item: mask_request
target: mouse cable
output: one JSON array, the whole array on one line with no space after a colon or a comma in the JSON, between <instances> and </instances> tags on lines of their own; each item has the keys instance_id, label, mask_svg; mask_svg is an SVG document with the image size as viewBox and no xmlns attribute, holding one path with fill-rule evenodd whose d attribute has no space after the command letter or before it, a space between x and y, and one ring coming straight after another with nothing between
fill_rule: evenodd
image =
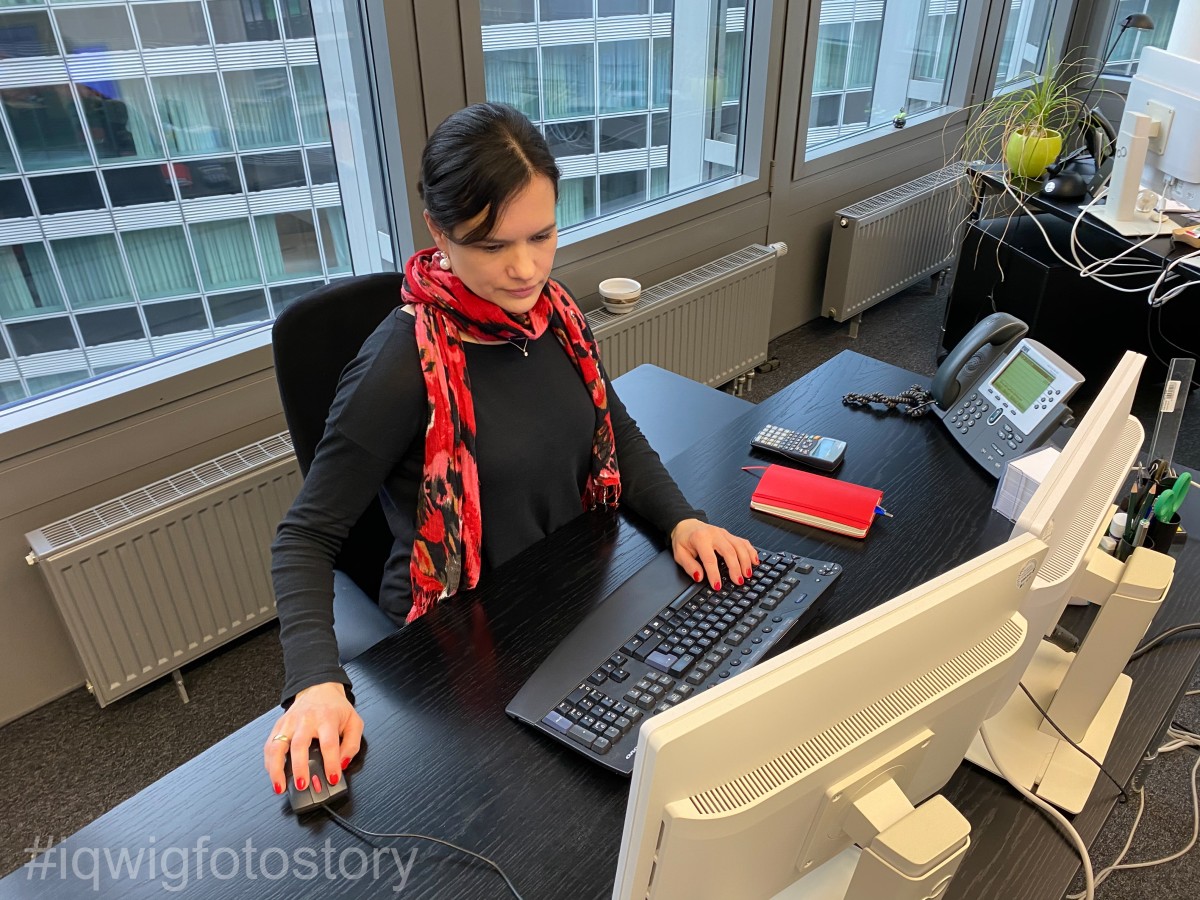
<instances>
[{"instance_id":1,"label":"mouse cable","mask_svg":"<svg viewBox=\"0 0 1200 900\"><path fill-rule=\"evenodd\" d=\"M1029 700L1056 732L1076 750L1097 766L1102 773L1116 786L1119 792L1119 802L1124 803L1129 799L1124 787L1115 778L1103 764L1071 738L1052 720L1046 711L1033 696L1023 683L1019 683L1019 686Z\"/></svg>"},{"instance_id":2,"label":"mouse cable","mask_svg":"<svg viewBox=\"0 0 1200 900\"><path fill-rule=\"evenodd\" d=\"M980 727L979 733L987 752L1001 777L1007 782L1030 803L1037 807L1058 826L1074 846L1079 856L1083 872L1085 888L1083 896L1087 900L1095 900L1095 878L1089 853L1085 842L1071 823L1061 812L1023 786L1008 772L995 752L989 737L988 723L984 722Z\"/></svg>"},{"instance_id":3,"label":"mouse cable","mask_svg":"<svg viewBox=\"0 0 1200 900\"><path fill-rule=\"evenodd\" d=\"M1169 629L1143 644L1132 653L1129 660L1131 662L1139 658L1146 653L1160 645L1164 641L1178 634L1193 630L1200 629L1200 623L1190 623Z\"/></svg>"},{"instance_id":4,"label":"mouse cable","mask_svg":"<svg viewBox=\"0 0 1200 900\"><path fill-rule=\"evenodd\" d=\"M431 842L453 849L485 863L497 872L504 881L516 900L524 900L511 880L497 864L486 857L448 841L431 836L415 833L375 833L358 827L327 807L324 807L326 813L345 829L362 838L413 839ZM372 844L368 839L367 843Z\"/></svg>"},{"instance_id":5,"label":"mouse cable","mask_svg":"<svg viewBox=\"0 0 1200 900\"><path fill-rule=\"evenodd\" d=\"M1125 845L1112 864L1097 873L1094 880L1098 887L1114 872L1118 871L1152 867L1176 860L1190 851L1200 836L1200 794L1198 794L1196 777L1200 764L1200 757L1192 767L1190 780L1193 803L1193 834L1191 840L1183 849L1163 858L1141 862L1125 863L1123 861L1130 848L1141 821L1146 802L1145 789L1139 790L1139 807ZM1200 747L1200 737L1189 732L1171 727L1166 736L1172 740L1158 748L1160 753L1167 753L1187 747ZM1067 894L1065 900L1082 900L1084 894Z\"/></svg>"}]
</instances>

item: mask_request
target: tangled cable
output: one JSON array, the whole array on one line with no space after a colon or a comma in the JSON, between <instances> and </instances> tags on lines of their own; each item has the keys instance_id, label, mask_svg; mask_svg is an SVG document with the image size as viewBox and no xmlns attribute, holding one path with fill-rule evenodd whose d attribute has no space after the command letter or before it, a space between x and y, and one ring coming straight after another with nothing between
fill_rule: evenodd
<instances>
[{"instance_id":1,"label":"tangled cable","mask_svg":"<svg viewBox=\"0 0 1200 900\"><path fill-rule=\"evenodd\" d=\"M902 411L906 416L917 417L925 415L934 401L933 395L920 385L914 385L906 391L896 395L887 395L880 393L865 394L847 393L842 398L843 405L857 407L875 403L883 404L889 410L905 407Z\"/></svg>"}]
</instances>

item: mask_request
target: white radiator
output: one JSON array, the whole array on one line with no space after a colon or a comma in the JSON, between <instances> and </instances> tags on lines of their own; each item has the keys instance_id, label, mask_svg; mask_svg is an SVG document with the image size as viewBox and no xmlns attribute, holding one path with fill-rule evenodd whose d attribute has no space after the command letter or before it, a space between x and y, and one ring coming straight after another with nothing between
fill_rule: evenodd
<instances>
[{"instance_id":1,"label":"white radiator","mask_svg":"<svg viewBox=\"0 0 1200 900\"><path fill-rule=\"evenodd\" d=\"M729 382L767 359L776 259L787 251L783 243L770 246L752 245L644 290L631 313L613 314L603 308L587 313L587 320L597 340L606 370L611 379L647 362L713 387Z\"/></svg>"},{"instance_id":2,"label":"white radiator","mask_svg":"<svg viewBox=\"0 0 1200 900\"><path fill-rule=\"evenodd\" d=\"M950 267L958 251L960 227L969 210L969 191L963 187L965 164L957 163L835 212L821 314L840 322L857 316L874 305L925 278Z\"/></svg>"},{"instance_id":3,"label":"white radiator","mask_svg":"<svg viewBox=\"0 0 1200 900\"><path fill-rule=\"evenodd\" d=\"M90 688L101 707L164 675L172 674L186 701L178 668L275 616L268 550L276 528L299 489L302 478L286 431L29 533L30 561L41 569L82 662Z\"/></svg>"}]
</instances>

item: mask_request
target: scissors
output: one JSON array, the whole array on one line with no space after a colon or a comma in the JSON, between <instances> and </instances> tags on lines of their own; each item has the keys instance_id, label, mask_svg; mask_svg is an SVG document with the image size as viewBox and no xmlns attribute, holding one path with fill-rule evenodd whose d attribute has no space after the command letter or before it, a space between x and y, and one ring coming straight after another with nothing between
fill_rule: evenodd
<instances>
[{"instance_id":1,"label":"scissors","mask_svg":"<svg viewBox=\"0 0 1200 900\"><path fill-rule=\"evenodd\" d=\"M1190 473L1186 472L1178 478L1173 487L1164 492L1155 503L1153 509L1155 518L1162 522L1169 522L1176 513L1186 496L1192 481Z\"/></svg>"}]
</instances>

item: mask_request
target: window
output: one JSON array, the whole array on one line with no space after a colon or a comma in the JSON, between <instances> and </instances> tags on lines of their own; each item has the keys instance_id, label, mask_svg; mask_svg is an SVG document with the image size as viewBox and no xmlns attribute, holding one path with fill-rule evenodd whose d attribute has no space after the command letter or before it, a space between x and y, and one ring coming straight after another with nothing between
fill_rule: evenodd
<instances>
[{"instance_id":1,"label":"window","mask_svg":"<svg viewBox=\"0 0 1200 900\"><path fill-rule=\"evenodd\" d=\"M1051 39L1050 31L1056 0L1010 0L1007 13L1007 21L995 78L995 90L998 94L1011 82L1027 77L1031 73L1040 73L1046 60L1046 51Z\"/></svg>"},{"instance_id":2,"label":"window","mask_svg":"<svg viewBox=\"0 0 1200 900\"><path fill-rule=\"evenodd\" d=\"M0 403L6 403L263 323L305 291L353 270L310 0L91 0L85 5L64 2L24 4L0 0L0 349ZM17 70L8 61L29 61L39 68Z\"/></svg>"},{"instance_id":3,"label":"window","mask_svg":"<svg viewBox=\"0 0 1200 900\"><path fill-rule=\"evenodd\" d=\"M563 172L557 215L562 229L665 197L741 171L743 103L751 50L746 39L747 5L708 0L689 5L686 16L676 16L673 2L643 0L480 0L485 87L488 99L510 103L525 112L542 131Z\"/></svg>"},{"instance_id":4,"label":"window","mask_svg":"<svg viewBox=\"0 0 1200 900\"><path fill-rule=\"evenodd\" d=\"M1105 52L1120 35L1105 73L1117 75L1131 76L1137 72L1137 60L1145 46L1166 48L1173 28L1180 0L1118 0L1105 46ZM1155 27L1149 30L1130 28L1121 33L1121 28L1127 17L1139 13L1150 15Z\"/></svg>"},{"instance_id":5,"label":"window","mask_svg":"<svg viewBox=\"0 0 1200 900\"><path fill-rule=\"evenodd\" d=\"M817 39L811 98L805 144L807 158L851 139L869 139L874 129L891 128L895 117L923 112L944 106L949 102L950 77L961 17L962 0L852 0L846 3L822 3Z\"/></svg>"}]
</instances>

